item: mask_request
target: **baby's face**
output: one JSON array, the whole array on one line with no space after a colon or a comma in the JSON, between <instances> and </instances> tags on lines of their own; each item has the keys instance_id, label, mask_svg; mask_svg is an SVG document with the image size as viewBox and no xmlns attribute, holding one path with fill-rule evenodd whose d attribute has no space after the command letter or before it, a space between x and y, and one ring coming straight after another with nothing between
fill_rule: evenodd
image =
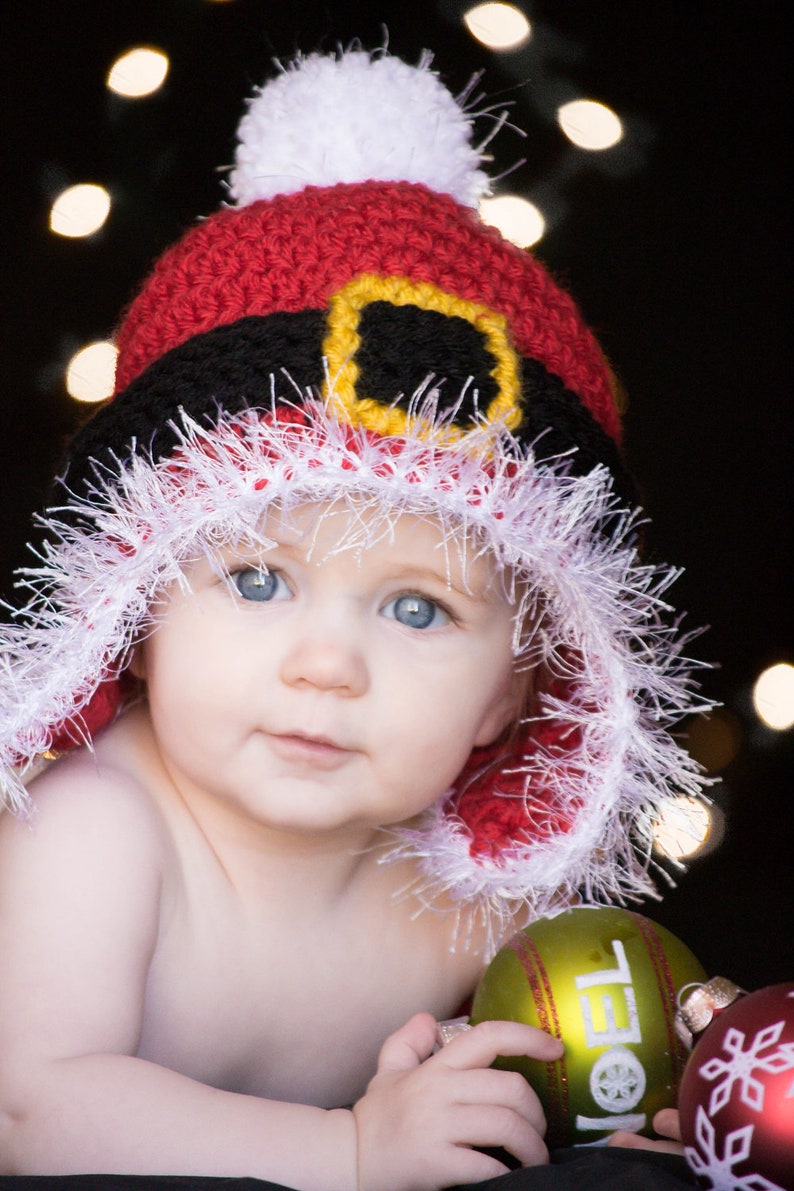
<instances>
[{"instance_id":1,"label":"baby's face","mask_svg":"<svg viewBox=\"0 0 794 1191\"><path fill-rule=\"evenodd\" d=\"M373 534L364 549L336 547L369 516L366 509L306 505L291 514L286 527L274 513L263 528L273 548L228 550L221 555L222 568L202 558L186 568L191 591L170 590L158 612L156 629L143 645L142 660L155 736L168 771L183 793L221 800L242 815L283 831L317 833L367 828L405 821L433 803L454 782L474 747L494 741L515 714L524 684L514 676L513 612L491 556L468 557L463 542L448 537L436 522L403 514L384 533Z\"/></svg>"}]
</instances>

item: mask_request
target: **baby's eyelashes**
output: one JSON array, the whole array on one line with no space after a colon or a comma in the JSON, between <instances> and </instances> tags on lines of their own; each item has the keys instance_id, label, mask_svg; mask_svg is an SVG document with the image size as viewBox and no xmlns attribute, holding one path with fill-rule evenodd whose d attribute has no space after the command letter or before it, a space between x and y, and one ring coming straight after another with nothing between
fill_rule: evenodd
<instances>
[{"instance_id":1,"label":"baby's eyelashes","mask_svg":"<svg viewBox=\"0 0 794 1191\"><path fill-rule=\"evenodd\" d=\"M264 567L245 567L231 573L228 578L236 591L244 600L254 602L266 602L291 599L292 593L283 575L278 571Z\"/></svg>"},{"instance_id":2,"label":"baby's eyelashes","mask_svg":"<svg viewBox=\"0 0 794 1191\"><path fill-rule=\"evenodd\" d=\"M449 624L452 619L451 615L439 602L417 593L403 593L389 600L381 609L382 615L408 627L419 629L437 628Z\"/></svg>"}]
</instances>

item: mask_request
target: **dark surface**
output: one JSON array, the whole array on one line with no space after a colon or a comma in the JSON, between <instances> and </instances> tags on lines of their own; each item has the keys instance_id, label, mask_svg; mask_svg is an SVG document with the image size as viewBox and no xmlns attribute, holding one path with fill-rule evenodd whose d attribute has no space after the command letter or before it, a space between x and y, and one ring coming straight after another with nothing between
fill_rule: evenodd
<instances>
[{"instance_id":1,"label":"dark surface","mask_svg":"<svg viewBox=\"0 0 794 1191\"><path fill-rule=\"evenodd\" d=\"M619 1149L579 1151L572 1149L553 1153L551 1165L520 1170L475 1185L478 1191L679 1191L697 1185L683 1158L666 1155L638 1154L635 1150ZM287 1187L251 1178L235 1179L101 1175L44 1177L0 1178L0 1191L161 1191L291 1191ZM468 1191L462 1187L449 1191Z\"/></svg>"},{"instance_id":2,"label":"dark surface","mask_svg":"<svg viewBox=\"0 0 794 1191\"><path fill-rule=\"evenodd\" d=\"M664 903L644 910L686 940L711 973L722 973L751 988L792 978L792 733L776 734L759 726L750 710L750 686L764 665L794 657L791 635L791 529L788 346L788 126L783 74L789 63L788 21L782 5L590 0L525 4L536 33L526 52L496 56L474 44L461 26L454 0L425 3L245 0L213 5L206 0L27 0L6 12L0 41L4 148L2 306L3 399L0 403L0 592L9 595L11 567L22 563L29 514L42 500L63 441L84 414L61 388L62 363L82 343L109 333L134 286L163 247L224 197L216 167L231 160L234 129L244 95L267 74L271 57L360 37L369 45L381 43L386 24L392 49L412 59L427 45L455 91L481 68L485 93L514 101L513 118L530 133L525 142L505 130L497 140L497 172L525 154L528 163L506 182L535 196L551 223L537 252L576 294L630 394L625 446L654 524L648 536L654 555L686 568L673 596L692 625L712 625L696 650L722 667L705 678L707 694L727 704L742 743L715 793L729 818L726 842L699 862ZM579 92L610 102L628 122L626 144L608 155L586 155L567 147L552 121L556 102ZM118 201L109 225L88 241L62 241L46 231L50 200L64 184L87 179L109 182ZM113 55L139 41L160 44L173 56L170 78L160 95L133 104L108 97L102 82Z\"/></svg>"}]
</instances>

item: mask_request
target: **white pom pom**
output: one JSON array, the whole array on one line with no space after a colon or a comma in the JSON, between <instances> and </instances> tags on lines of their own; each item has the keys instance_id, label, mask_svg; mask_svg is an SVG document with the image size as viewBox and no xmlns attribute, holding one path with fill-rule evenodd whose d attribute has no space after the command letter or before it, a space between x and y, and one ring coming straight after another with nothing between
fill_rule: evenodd
<instances>
[{"instance_id":1,"label":"white pom pom","mask_svg":"<svg viewBox=\"0 0 794 1191\"><path fill-rule=\"evenodd\" d=\"M474 207L489 190L488 176L479 169L483 157L471 142L472 122L429 66L429 55L416 68L389 55L352 51L336 57L313 55L301 58L255 93L238 129L239 143L229 188L237 206L301 190L308 185L329 186L339 182L384 181L420 182L437 192L449 194L465 205Z\"/></svg>"}]
</instances>

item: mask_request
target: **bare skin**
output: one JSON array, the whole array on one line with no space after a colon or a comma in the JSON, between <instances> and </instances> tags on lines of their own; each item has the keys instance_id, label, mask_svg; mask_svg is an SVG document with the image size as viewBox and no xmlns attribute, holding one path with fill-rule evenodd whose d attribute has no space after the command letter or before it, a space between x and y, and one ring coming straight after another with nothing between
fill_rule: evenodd
<instances>
[{"instance_id":1,"label":"bare skin","mask_svg":"<svg viewBox=\"0 0 794 1191\"><path fill-rule=\"evenodd\" d=\"M684 1152L680 1126L679 1114L676 1109L669 1108L660 1110L654 1117L652 1126L662 1140L649 1139L637 1134L620 1131L611 1135L608 1144L613 1146L666 1153L682 1156Z\"/></svg>"},{"instance_id":2,"label":"bare skin","mask_svg":"<svg viewBox=\"0 0 794 1191\"><path fill-rule=\"evenodd\" d=\"M192 577L193 594L169 593L158 612L159 626L135 661L149 694L98 739L94 756L83 750L54 764L31 788L37 812L30 825L0 816L0 1169L9 1173L107 1172L259 1176L311 1191L420 1191L492 1177L506 1168L474 1147L504 1147L526 1165L547 1161L542 1112L528 1085L513 1073L488 1070L497 1053L556 1059L563 1048L545 1033L514 1023L484 1023L433 1055L434 1019L452 1016L484 967L481 947L455 948L456 915L447 904L416 917L416 901L395 896L415 875L412 865L382 866L383 826L416 814L446 789L473 746L493 739L506 727L518 697L510 653L511 618L484 559L463 581L438 562L438 532L410 524L381 569L377 549L358 568L343 554L319 568L291 538L274 555L280 578L264 608L201 565ZM403 617L407 606L433 613L428 632ZM428 709L445 706L443 740ZM246 557L233 563L248 576L260 563Z\"/></svg>"}]
</instances>

